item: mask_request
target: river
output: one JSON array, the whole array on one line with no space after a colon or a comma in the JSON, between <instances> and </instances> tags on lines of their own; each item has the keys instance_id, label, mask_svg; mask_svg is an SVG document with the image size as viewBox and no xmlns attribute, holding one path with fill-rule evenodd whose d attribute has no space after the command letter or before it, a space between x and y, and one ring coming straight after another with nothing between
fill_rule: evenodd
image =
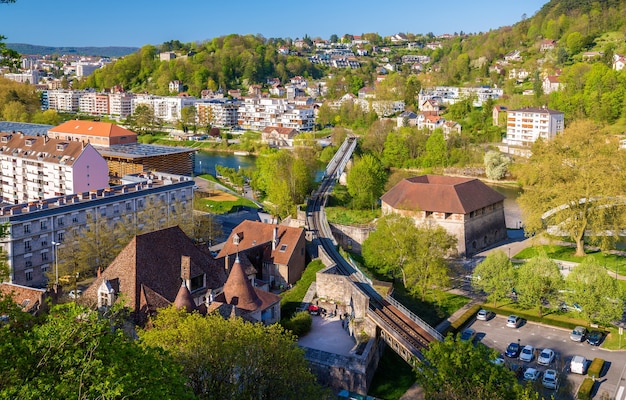
<instances>
[{"instance_id":1,"label":"river","mask_svg":"<svg viewBox=\"0 0 626 400\"><path fill-rule=\"evenodd\" d=\"M522 192L522 189L516 186L512 185L485 183L490 187L505 196L504 204L506 227L509 229L520 229L522 226L521 210L517 202L517 199Z\"/></svg>"},{"instance_id":2,"label":"river","mask_svg":"<svg viewBox=\"0 0 626 400\"><path fill-rule=\"evenodd\" d=\"M216 175L216 165L236 169L243 168L254 167L256 162L256 156L250 156L236 155L232 153L224 152L218 152L198 151L195 157L194 174L210 174L214 176Z\"/></svg>"}]
</instances>

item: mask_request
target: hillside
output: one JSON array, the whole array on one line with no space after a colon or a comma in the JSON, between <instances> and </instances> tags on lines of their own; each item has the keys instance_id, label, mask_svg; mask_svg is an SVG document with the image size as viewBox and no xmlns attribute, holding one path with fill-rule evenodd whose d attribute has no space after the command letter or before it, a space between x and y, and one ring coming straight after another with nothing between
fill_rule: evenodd
<instances>
[{"instance_id":1,"label":"hillside","mask_svg":"<svg viewBox=\"0 0 626 400\"><path fill-rule=\"evenodd\" d=\"M43 46L19 43L7 43L6 47L16 51L21 54L51 55L55 54L59 55L70 54L84 56L96 56L114 58L120 57L137 52L139 49L135 47L117 47L113 46L109 47L57 47Z\"/></svg>"}]
</instances>

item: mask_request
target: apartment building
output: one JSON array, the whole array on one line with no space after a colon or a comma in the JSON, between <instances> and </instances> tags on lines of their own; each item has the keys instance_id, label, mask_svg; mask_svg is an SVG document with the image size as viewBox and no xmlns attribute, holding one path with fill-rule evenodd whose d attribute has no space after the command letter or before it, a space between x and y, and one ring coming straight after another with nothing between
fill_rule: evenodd
<instances>
[{"instance_id":1,"label":"apartment building","mask_svg":"<svg viewBox=\"0 0 626 400\"><path fill-rule=\"evenodd\" d=\"M135 95L124 93L110 93L109 96L109 111L110 115L117 116L124 118L128 117L132 111L132 100Z\"/></svg>"},{"instance_id":2,"label":"apartment building","mask_svg":"<svg viewBox=\"0 0 626 400\"><path fill-rule=\"evenodd\" d=\"M135 112L136 107L141 104L145 104L152 108L156 117L167 122L178 122L181 118L181 110L185 107L190 106L194 106L196 101L195 97L185 96L168 97L149 95L137 95L132 99L131 106L131 114Z\"/></svg>"},{"instance_id":3,"label":"apartment building","mask_svg":"<svg viewBox=\"0 0 626 400\"><path fill-rule=\"evenodd\" d=\"M23 83L35 84L39 83L40 75L37 70L30 70L25 72L15 73L7 73L2 76L8 79L16 82Z\"/></svg>"},{"instance_id":4,"label":"apartment building","mask_svg":"<svg viewBox=\"0 0 626 400\"><path fill-rule=\"evenodd\" d=\"M102 189L108 186L108 170L106 161L91 145L63 140L50 139L46 136L29 136L22 134L5 133L0 135L0 154L1 196L4 203L17 204L97 189Z\"/></svg>"},{"instance_id":5,"label":"apartment building","mask_svg":"<svg viewBox=\"0 0 626 400\"><path fill-rule=\"evenodd\" d=\"M80 97L87 92L72 90L59 89L55 90L48 90L48 109L52 109L58 111L71 112L75 112L79 110L79 105Z\"/></svg>"},{"instance_id":6,"label":"apartment building","mask_svg":"<svg viewBox=\"0 0 626 400\"><path fill-rule=\"evenodd\" d=\"M238 114L239 102L232 100L221 98L216 98L212 99L207 99L197 100L195 103L197 114L198 123L202 126L209 124L216 127L230 128L236 126L238 121Z\"/></svg>"},{"instance_id":7,"label":"apartment building","mask_svg":"<svg viewBox=\"0 0 626 400\"><path fill-rule=\"evenodd\" d=\"M507 111L507 132L503 142L510 146L530 146L539 138L550 140L563 131L564 127L564 113L559 111L548 109L544 107L538 108L529 108L531 107Z\"/></svg>"},{"instance_id":8,"label":"apartment building","mask_svg":"<svg viewBox=\"0 0 626 400\"><path fill-rule=\"evenodd\" d=\"M127 176L121 185L104 189L86 191L59 197L15 205L0 207L0 223L9 224L9 234L0 244L6 255L10 269L10 283L33 287L44 287L47 282L46 273L54 270L54 247L58 242L62 247L64 237L71 229L85 226L88 220L103 218L112 225L115 223L136 224L138 229L142 229L146 217L143 213L150 208L150 204L159 204L161 218L158 222L158 226L165 227L173 221L179 220L174 207L175 202L182 207L177 210L185 215L191 215L194 182L191 177L180 176L158 173Z\"/></svg>"},{"instance_id":9,"label":"apartment building","mask_svg":"<svg viewBox=\"0 0 626 400\"><path fill-rule=\"evenodd\" d=\"M503 96L503 89L499 88L483 87L463 87L439 86L437 87L423 88L418 95L420 105L424 104L427 100L434 100L441 104L447 105L455 103L471 97L474 99L473 104L476 107L480 107L483 103L489 99L496 100Z\"/></svg>"},{"instance_id":10,"label":"apartment building","mask_svg":"<svg viewBox=\"0 0 626 400\"><path fill-rule=\"evenodd\" d=\"M84 93L79 99L79 111L85 113L96 115L106 115L110 114L109 105L109 95L105 93L88 92L90 93Z\"/></svg>"},{"instance_id":11,"label":"apartment building","mask_svg":"<svg viewBox=\"0 0 626 400\"><path fill-rule=\"evenodd\" d=\"M312 106L297 106L282 98L245 97L238 110L238 123L242 128L261 131L268 126L293 128L302 131L309 131L313 129L314 123L314 110Z\"/></svg>"}]
</instances>

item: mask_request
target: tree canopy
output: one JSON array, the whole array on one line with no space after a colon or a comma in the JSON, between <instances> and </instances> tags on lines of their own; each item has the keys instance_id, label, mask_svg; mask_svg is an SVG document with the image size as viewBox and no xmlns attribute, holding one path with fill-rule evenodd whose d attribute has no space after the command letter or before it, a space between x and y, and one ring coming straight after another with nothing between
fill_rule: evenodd
<instances>
[{"instance_id":1,"label":"tree canopy","mask_svg":"<svg viewBox=\"0 0 626 400\"><path fill-rule=\"evenodd\" d=\"M554 261L544 256L538 256L527 261L518 268L518 276L516 289L520 305L527 307L537 307L539 316L541 319L544 306L544 304L558 299L558 290L562 288L563 278L557 265Z\"/></svg>"},{"instance_id":2,"label":"tree canopy","mask_svg":"<svg viewBox=\"0 0 626 400\"><path fill-rule=\"evenodd\" d=\"M495 307L498 301L507 298L515 286L516 282L516 274L510 259L503 251L495 251L487 256L475 269L473 274L472 285L476 289L484 291L488 295L487 299L493 302Z\"/></svg>"},{"instance_id":3,"label":"tree canopy","mask_svg":"<svg viewBox=\"0 0 626 400\"><path fill-rule=\"evenodd\" d=\"M379 160L371 154L366 154L354 161L353 165L349 170L347 178L347 186L349 194L352 196L353 204L356 208L374 208L377 204L380 197L384 192L385 184L387 180L387 173Z\"/></svg>"},{"instance_id":4,"label":"tree canopy","mask_svg":"<svg viewBox=\"0 0 626 400\"><path fill-rule=\"evenodd\" d=\"M376 228L363 243L363 255L367 265L388 276L401 278L408 291L418 294L423 300L432 289L448 287L449 283L447 259L451 252L456 249L456 237L451 235L443 228L439 226L420 225L416 226L414 221L410 218L392 214L378 220Z\"/></svg>"},{"instance_id":5,"label":"tree canopy","mask_svg":"<svg viewBox=\"0 0 626 400\"><path fill-rule=\"evenodd\" d=\"M620 148L616 138L599 133L597 126L589 121L579 121L566 128L562 134L549 141L538 140L532 147L532 156L517 169L519 179L524 187L524 192L518 199L524 215L526 234L530 235L541 232L547 227L553 227L552 233L571 238L576 244L576 255L585 255L584 245L585 240L599 245L604 249L612 248L617 238L613 233L624 226L624 202L621 197L626 190L626 181L615 176L626 169L626 155Z\"/></svg>"},{"instance_id":6,"label":"tree canopy","mask_svg":"<svg viewBox=\"0 0 626 400\"><path fill-rule=\"evenodd\" d=\"M152 321L150 329L139 332L142 345L146 348L158 347L167 351L181 364L189 385L198 397L204 399L316 399L325 398L327 394L318 385L315 378L310 371L302 350L298 347L294 337L286 332L279 324L268 326L246 322L239 318L224 319L218 315L202 316L196 313L189 314L171 307L160 311Z\"/></svg>"}]
</instances>

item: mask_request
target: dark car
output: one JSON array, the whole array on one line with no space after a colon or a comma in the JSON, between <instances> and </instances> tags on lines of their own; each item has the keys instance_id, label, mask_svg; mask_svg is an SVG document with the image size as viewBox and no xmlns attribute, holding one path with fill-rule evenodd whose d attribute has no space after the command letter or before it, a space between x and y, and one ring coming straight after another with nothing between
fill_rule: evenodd
<instances>
[{"instance_id":1,"label":"dark car","mask_svg":"<svg viewBox=\"0 0 626 400\"><path fill-rule=\"evenodd\" d=\"M508 345L504 355L510 358L518 358L521 351L521 346L517 343L513 342Z\"/></svg>"},{"instance_id":2,"label":"dark car","mask_svg":"<svg viewBox=\"0 0 626 400\"><path fill-rule=\"evenodd\" d=\"M474 329L468 328L467 328L461 333L460 340L465 341L472 341L474 338L476 334L476 332Z\"/></svg>"},{"instance_id":3,"label":"dark car","mask_svg":"<svg viewBox=\"0 0 626 400\"><path fill-rule=\"evenodd\" d=\"M604 337L603 333L599 331L591 331L587 336L587 342L591 345L596 346L600 345Z\"/></svg>"}]
</instances>

